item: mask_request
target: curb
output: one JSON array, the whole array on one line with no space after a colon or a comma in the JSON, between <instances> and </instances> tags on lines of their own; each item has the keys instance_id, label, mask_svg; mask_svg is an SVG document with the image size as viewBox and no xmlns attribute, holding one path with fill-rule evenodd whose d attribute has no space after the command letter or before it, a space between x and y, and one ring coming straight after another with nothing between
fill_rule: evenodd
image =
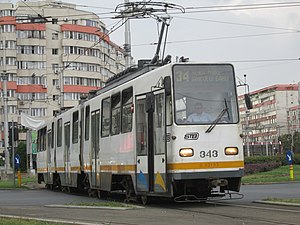
<instances>
[{"instance_id":1,"label":"curb","mask_svg":"<svg viewBox=\"0 0 300 225\"><path fill-rule=\"evenodd\" d=\"M292 203L280 202L266 201L260 200L256 200L258 201L252 201L255 203L265 204L274 205L280 205L289 206L293 206L300 207L300 204L298 203Z\"/></svg>"},{"instance_id":2,"label":"curb","mask_svg":"<svg viewBox=\"0 0 300 225\"><path fill-rule=\"evenodd\" d=\"M46 219L30 217L22 216L18 216L10 215L0 214L0 218L13 219L31 220L38 221L53 223L69 224L84 225L102 225L100 224L105 225L105 223L100 223L102 224L96 223L91 223L81 222L71 221L55 219Z\"/></svg>"},{"instance_id":3,"label":"curb","mask_svg":"<svg viewBox=\"0 0 300 225\"><path fill-rule=\"evenodd\" d=\"M130 206L128 205L124 207L118 207L102 206L85 206L69 205L62 205L54 204L52 205L45 205L45 207L52 208L65 208L82 209L102 209L119 210L124 210L137 209L141 209L145 207L140 206Z\"/></svg>"}]
</instances>

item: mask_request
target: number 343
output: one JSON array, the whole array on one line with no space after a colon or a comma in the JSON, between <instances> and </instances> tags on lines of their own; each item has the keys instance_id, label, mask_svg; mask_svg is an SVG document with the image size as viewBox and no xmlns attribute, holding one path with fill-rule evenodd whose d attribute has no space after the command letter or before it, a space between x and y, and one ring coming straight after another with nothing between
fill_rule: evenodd
<instances>
[{"instance_id":1,"label":"number 343","mask_svg":"<svg viewBox=\"0 0 300 225\"><path fill-rule=\"evenodd\" d=\"M218 157L218 151L216 150L210 150L208 151L200 151L200 158L214 158Z\"/></svg>"}]
</instances>

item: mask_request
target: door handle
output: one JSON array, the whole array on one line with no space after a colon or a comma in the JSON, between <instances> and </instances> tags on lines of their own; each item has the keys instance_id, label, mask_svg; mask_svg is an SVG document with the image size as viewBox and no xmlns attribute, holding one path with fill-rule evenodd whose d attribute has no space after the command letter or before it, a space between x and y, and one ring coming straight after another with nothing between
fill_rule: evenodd
<instances>
[{"instance_id":1,"label":"door handle","mask_svg":"<svg viewBox=\"0 0 300 225\"><path fill-rule=\"evenodd\" d=\"M140 164L140 159L137 160L138 164Z\"/></svg>"},{"instance_id":2,"label":"door handle","mask_svg":"<svg viewBox=\"0 0 300 225\"><path fill-rule=\"evenodd\" d=\"M166 162L165 161L164 157L163 159L162 157L162 163Z\"/></svg>"}]
</instances>

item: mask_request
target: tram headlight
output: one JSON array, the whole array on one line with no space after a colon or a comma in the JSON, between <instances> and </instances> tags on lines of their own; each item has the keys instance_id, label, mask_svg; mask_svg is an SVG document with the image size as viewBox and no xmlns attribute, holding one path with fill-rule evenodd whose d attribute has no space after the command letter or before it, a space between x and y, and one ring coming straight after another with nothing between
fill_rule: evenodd
<instances>
[{"instance_id":1,"label":"tram headlight","mask_svg":"<svg viewBox=\"0 0 300 225\"><path fill-rule=\"evenodd\" d=\"M238 148L236 147L226 147L225 150L225 155L237 155L238 153Z\"/></svg>"},{"instance_id":2,"label":"tram headlight","mask_svg":"<svg viewBox=\"0 0 300 225\"><path fill-rule=\"evenodd\" d=\"M182 148L181 150L180 148L179 155L182 157L192 157L194 154L194 150L191 148Z\"/></svg>"}]
</instances>

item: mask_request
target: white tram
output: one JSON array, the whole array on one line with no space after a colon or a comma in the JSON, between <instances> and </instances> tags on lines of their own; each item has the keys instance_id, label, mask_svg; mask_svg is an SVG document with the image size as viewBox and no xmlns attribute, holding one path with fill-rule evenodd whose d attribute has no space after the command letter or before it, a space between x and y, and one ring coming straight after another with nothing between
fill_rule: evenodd
<instances>
[{"instance_id":1,"label":"white tram","mask_svg":"<svg viewBox=\"0 0 300 225\"><path fill-rule=\"evenodd\" d=\"M141 68L132 69L111 79L105 87L77 106L57 116L45 126L38 130L38 142L37 169L39 182L44 182L49 187L75 188L86 189L99 194L116 191L126 193L128 199L138 196L145 204L151 195L172 198L176 201L192 200L201 201L211 197L239 192L244 167L241 128L239 117L234 70L231 64L203 64L189 63L171 63L164 65L148 65ZM205 109L205 113L210 115L211 120L199 121L189 121L189 115L193 113L194 105L200 103Z\"/></svg>"}]
</instances>

